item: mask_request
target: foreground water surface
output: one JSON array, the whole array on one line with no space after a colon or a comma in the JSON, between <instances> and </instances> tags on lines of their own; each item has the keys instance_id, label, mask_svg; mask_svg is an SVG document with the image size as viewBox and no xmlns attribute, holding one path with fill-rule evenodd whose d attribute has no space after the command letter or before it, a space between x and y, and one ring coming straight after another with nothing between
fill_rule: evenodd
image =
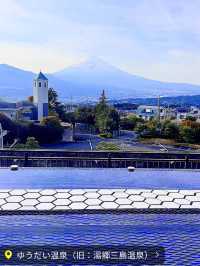
<instances>
[{"instance_id":1,"label":"foreground water surface","mask_svg":"<svg viewBox=\"0 0 200 266\"><path fill-rule=\"evenodd\" d=\"M4 245L100 245L117 245L121 244L130 245L153 245L164 246L166 253L166 260L165 265L200 265L200 237L200 214L126 214L73 214L51 215L28 215L0 216L0 242Z\"/></svg>"}]
</instances>

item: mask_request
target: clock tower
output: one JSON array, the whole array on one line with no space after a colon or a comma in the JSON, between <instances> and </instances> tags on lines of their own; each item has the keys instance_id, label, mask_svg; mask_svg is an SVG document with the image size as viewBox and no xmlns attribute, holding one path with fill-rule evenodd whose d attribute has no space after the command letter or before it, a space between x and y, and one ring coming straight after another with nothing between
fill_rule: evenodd
<instances>
[{"instance_id":1,"label":"clock tower","mask_svg":"<svg viewBox=\"0 0 200 266\"><path fill-rule=\"evenodd\" d=\"M33 89L34 105L36 106L37 112L36 112L37 114L36 119L38 120L42 120L42 118L48 116L48 80L42 72L40 70L40 72L36 78L34 80Z\"/></svg>"}]
</instances>

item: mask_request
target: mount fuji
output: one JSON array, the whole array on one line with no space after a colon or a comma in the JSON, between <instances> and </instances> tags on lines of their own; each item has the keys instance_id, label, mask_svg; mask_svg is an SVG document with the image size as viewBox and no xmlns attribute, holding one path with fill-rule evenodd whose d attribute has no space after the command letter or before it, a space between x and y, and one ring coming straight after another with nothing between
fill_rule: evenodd
<instances>
[{"instance_id":1,"label":"mount fuji","mask_svg":"<svg viewBox=\"0 0 200 266\"><path fill-rule=\"evenodd\" d=\"M136 75L130 74L97 58L92 58L80 64L68 67L60 71L53 73L45 74L49 80L49 86L54 87L62 100L69 100L72 96L76 101L90 99L94 100L98 98L102 90L104 89L108 98L113 99L133 98L142 97L154 97L159 95L166 96L189 95L196 95L200 93L200 86L196 85L180 83L161 82L159 81L147 79ZM33 79L36 74L35 73L4 64L0 64L0 98L17 100L26 98L30 95L32 95L32 89Z\"/></svg>"}]
</instances>

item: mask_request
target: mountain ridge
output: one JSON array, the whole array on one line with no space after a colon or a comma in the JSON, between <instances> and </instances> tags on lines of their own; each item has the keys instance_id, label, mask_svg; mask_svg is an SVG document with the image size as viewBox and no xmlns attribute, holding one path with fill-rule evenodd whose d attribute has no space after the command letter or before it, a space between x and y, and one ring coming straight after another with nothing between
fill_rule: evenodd
<instances>
[{"instance_id":1,"label":"mountain ridge","mask_svg":"<svg viewBox=\"0 0 200 266\"><path fill-rule=\"evenodd\" d=\"M52 73L45 73L49 80L49 86L55 88L58 92L60 98L64 100L68 100L72 97L78 100L89 98L90 99L97 99L104 88L108 98L113 99L148 97L155 97L159 95L164 96L195 95L200 93L200 85L186 83L164 82L149 79L129 73L100 59L96 59L92 58L92 59L68 67ZM26 98L30 95L32 95L32 88L33 80L36 74L34 72L28 71L5 64L0 64L0 98L18 99L17 100Z\"/></svg>"}]
</instances>

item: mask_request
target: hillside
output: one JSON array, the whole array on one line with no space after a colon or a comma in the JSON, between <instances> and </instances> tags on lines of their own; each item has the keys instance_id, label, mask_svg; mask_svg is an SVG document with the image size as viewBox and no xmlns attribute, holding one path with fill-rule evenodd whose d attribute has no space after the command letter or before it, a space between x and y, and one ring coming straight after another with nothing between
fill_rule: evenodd
<instances>
[{"instance_id":1,"label":"hillside","mask_svg":"<svg viewBox=\"0 0 200 266\"><path fill-rule=\"evenodd\" d=\"M161 97L160 100L160 104L166 106L170 105L185 106L200 106L200 95L195 95L193 96L184 96L166 97ZM126 99L116 100L110 101L110 103L115 104L121 104L126 103L130 104L143 105L157 105L158 101L158 98L128 98L130 99Z\"/></svg>"},{"instance_id":2,"label":"hillside","mask_svg":"<svg viewBox=\"0 0 200 266\"><path fill-rule=\"evenodd\" d=\"M88 99L93 100L97 99L104 88L109 99L114 99L151 97L155 97L159 95L166 96L191 95L199 94L200 86L189 84L173 83L169 83L146 79L142 77L130 74L99 59L92 58L92 59L77 65L69 67L57 72L46 74L49 80L49 86L54 87L58 92L60 97L64 100L69 100L72 96L74 100L79 101ZM4 64L0 64L0 98L12 100L20 100L26 98L30 95L32 95L32 86L35 73Z\"/></svg>"}]
</instances>

